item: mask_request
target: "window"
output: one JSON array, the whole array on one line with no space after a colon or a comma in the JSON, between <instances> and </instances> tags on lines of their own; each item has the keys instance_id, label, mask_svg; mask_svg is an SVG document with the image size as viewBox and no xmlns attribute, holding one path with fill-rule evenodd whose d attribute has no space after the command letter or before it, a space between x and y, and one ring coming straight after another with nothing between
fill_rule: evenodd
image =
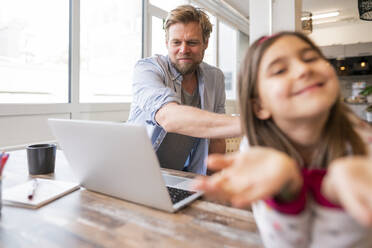
<instances>
[{"instance_id":1,"label":"window","mask_svg":"<svg viewBox=\"0 0 372 248\"><path fill-rule=\"evenodd\" d=\"M217 34L216 25L216 18L212 15L210 13L206 12L209 17L210 21L212 25L212 32L210 35L210 37L208 43L208 47L205 52L203 61L211 65L217 66L216 65L216 32Z\"/></svg>"},{"instance_id":2,"label":"window","mask_svg":"<svg viewBox=\"0 0 372 248\"><path fill-rule=\"evenodd\" d=\"M186 0L154 0L150 0L149 3L160 8L168 12L180 5L188 4L188 1Z\"/></svg>"},{"instance_id":3,"label":"window","mask_svg":"<svg viewBox=\"0 0 372 248\"><path fill-rule=\"evenodd\" d=\"M0 103L68 103L68 68L69 34L69 1L63 0L56 0L52 1L44 0L3 0L0 9L0 73L1 77L0 90Z\"/></svg>"},{"instance_id":4,"label":"window","mask_svg":"<svg viewBox=\"0 0 372 248\"><path fill-rule=\"evenodd\" d=\"M226 97L229 99L235 99L236 93L236 74L237 60L236 56L237 38L237 31L226 24L220 21L219 26L219 35L218 33L219 41L219 45L218 49L219 53L219 67L223 72L225 77L225 81Z\"/></svg>"},{"instance_id":5,"label":"window","mask_svg":"<svg viewBox=\"0 0 372 248\"><path fill-rule=\"evenodd\" d=\"M80 60L80 102L121 102L130 101L131 97L132 74L135 63L141 58L141 49L142 45L141 32L142 22L141 1L135 0L128 0L124 1L120 0L81 0L81 9Z\"/></svg>"},{"instance_id":6,"label":"window","mask_svg":"<svg viewBox=\"0 0 372 248\"><path fill-rule=\"evenodd\" d=\"M149 44L151 48L151 54L152 56L156 54L164 55L168 54L165 41L165 31L163 28L163 23L167 16L168 12L180 5L188 4L188 0L174 0L170 1L164 0L149 0L150 5L149 10L149 16L151 19L151 44Z\"/></svg>"},{"instance_id":7,"label":"window","mask_svg":"<svg viewBox=\"0 0 372 248\"><path fill-rule=\"evenodd\" d=\"M168 53L166 46L165 39L165 32L163 28L163 19L159 18L155 16L152 16L152 27L151 25L152 31L151 29L152 37L151 49L152 55L159 54L163 55L167 55Z\"/></svg>"}]
</instances>

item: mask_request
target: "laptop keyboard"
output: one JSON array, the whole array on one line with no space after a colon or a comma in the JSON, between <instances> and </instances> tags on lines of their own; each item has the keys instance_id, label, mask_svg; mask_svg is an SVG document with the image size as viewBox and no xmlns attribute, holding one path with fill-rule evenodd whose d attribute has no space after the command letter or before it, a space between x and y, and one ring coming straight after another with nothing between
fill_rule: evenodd
<instances>
[{"instance_id":1,"label":"laptop keyboard","mask_svg":"<svg viewBox=\"0 0 372 248\"><path fill-rule=\"evenodd\" d=\"M195 193L197 192L192 191L188 191L180 189L167 186L168 191L171 198L172 203L174 204L182 200Z\"/></svg>"}]
</instances>

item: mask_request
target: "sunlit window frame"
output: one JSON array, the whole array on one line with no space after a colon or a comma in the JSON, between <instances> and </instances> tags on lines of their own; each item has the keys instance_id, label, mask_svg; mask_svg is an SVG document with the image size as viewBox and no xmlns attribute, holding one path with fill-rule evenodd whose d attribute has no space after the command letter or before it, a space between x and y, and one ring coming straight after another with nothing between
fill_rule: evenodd
<instances>
[{"instance_id":1,"label":"sunlit window frame","mask_svg":"<svg viewBox=\"0 0 372 248\"><path fill-rule=\"evenodd\" d=\"M36 104L30 103L0 104L0 117L27 115L36 115L59 114L69 113L71 119L80 119L82 113L93 112L112 112L129 110L130 106L130 102L116 103L79 103L79 91L80 87L79 84L80 62L80 0L70 0L69 15L70 26L69 43L69 83L69 92L68 103L48 103Z\"/></svg>"}]
</instances>

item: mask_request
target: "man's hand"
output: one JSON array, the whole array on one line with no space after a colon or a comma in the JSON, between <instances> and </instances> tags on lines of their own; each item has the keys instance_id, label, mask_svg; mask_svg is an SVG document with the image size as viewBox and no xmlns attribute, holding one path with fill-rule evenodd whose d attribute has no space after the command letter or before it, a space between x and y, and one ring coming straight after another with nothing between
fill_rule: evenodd
<instances>
[{"instance_id":1,"label":"man's hand","mask_svg":"<svg viewBox=\"0 0 372 248\"><path fill-rule=\"evenodd\" d=\"M322 191L328 199L343 206L347 212L363 225L368 226L372 225L372 158L357 156L352 157L340 158L331 163L329 167L328 172L322 184Z\"/></svg>"},{"instance_id":2,"label":"man's hand","mask_svg":"<svg viewBox=\"0 0 372 248\"><path fill-rule=\"evenodd\" d=\"M302 186L303 182L300 172L296 165L295 161L285 154L270 148L264 148L259 147L255 148L250 148L248 151L224 156L220 155L210 155L207 162L209 168L213 170L221 170L220 172L208 177L203 177L196 180L195 189L203 190L208 195L218 200L226 202L230 202L237 207L248 207L252 202L272 196L280 192L281 189L289 183L289 190L294 193L298 192Z\"/></svg>"}]
</instances>

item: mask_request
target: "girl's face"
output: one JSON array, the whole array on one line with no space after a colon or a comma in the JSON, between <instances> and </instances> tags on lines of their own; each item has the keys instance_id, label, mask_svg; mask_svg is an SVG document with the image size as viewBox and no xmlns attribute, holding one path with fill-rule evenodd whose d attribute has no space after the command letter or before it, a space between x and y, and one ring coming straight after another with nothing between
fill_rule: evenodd
<instances>
[{"instance_id":1,"label":"girl's face","mask_svg":"<svg viewBox=\"0 0 372 248\"><path fill-rule=\"evenodd\" d=\"M338 97L339 91L339 83L333 67L305 42L296 36L288 35L280 38L271 45L264 53L261 62L258 74L258 101L255 101L255 113L258 118L263 119L273 118L276 123L280 121L289 121L305 119L328 115L330 109Z\"/></svg>"}]
</instances>

